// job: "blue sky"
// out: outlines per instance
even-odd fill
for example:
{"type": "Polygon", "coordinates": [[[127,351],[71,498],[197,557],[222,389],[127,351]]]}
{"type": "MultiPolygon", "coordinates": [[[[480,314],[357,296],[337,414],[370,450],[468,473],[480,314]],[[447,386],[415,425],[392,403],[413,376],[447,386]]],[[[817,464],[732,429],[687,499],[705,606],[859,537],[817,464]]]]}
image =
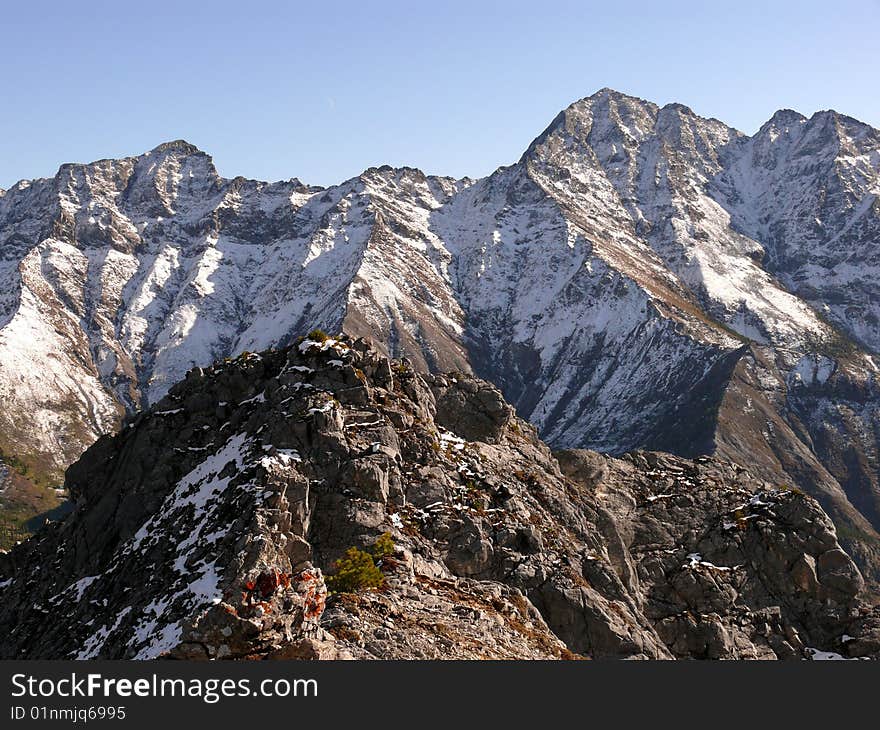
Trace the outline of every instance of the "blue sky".
{"type": "Polygon", "coordinates": [[[273,180],[295,177],[314,184],[333,184],[377,164],[414,165],[430,173],[479,176],[514,160],[564,106],[605,86],[661,103],[678,101],[751,134],[779,107],[793,108],[807,114],[830,107],[880,127],[877,29],[880,24],[880,0],[700,3],[696,2],[432,2],[225,2],[43,2],[4,3],[0,21],[3,84],[0,103],[0,188],[20,179],[53,175],[61,163],[138,154],[166,140],[184,138],[213,155],[220,173],[273,180]]]}

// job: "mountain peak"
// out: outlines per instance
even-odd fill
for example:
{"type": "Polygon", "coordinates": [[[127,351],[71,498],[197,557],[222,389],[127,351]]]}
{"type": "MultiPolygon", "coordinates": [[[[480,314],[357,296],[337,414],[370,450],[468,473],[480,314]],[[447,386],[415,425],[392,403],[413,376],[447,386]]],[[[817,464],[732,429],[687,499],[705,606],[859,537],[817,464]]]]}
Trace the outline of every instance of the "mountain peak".
{"type": "Polygon", "coordinates": [[[615,109],[644,110],[651,114],[655,114],[658,108],[653,102],[612,89],[608,87],[604,87],[590,96],[581,99],[571,104],[562,112],[562,116],[575,112],[582,112],[589,110],[595,115],[597,111],[601,114],[608,113],[615,109]]]}
{"type": "Polygon", "coordinates": [[[183,139],[178,139],[170,141],[163,142],[151,150],[148,154],[169,152],[173,152],[187,155],[206,154],[196,146],[183,139]]]}
{"type": "Polygon", "coordinates": [[[778,129],[783,129],[801,124],[808,120],[805,116],[794,110],[785,108],[777,111],[771,117],[761,128],[761,130],[773,128],[778,129]]]}
{"type": "Polygon", "coordinates": [[[641,103],[651,103],[639,97],[633,96],[609,87],[604,87],[582,101],[587,100],[593,101],[603,99],[613,99],[617,101],[623,100],[628,101],[633,101],[641,103]]]}
{"type": "Polygon", "coordinates": [[[696,116],[691,108],[683,104],[676,102],[671,102],[660,108],[659,113],[664,114],[679,114],[689,116],[696,116]]]}
{"type": "MultiPolygon", "coordinates": [[[[655,117],[658,107],[654,103],[607,87],[603,87],[590,96],[582,98],[572,103],[557,115],[539,136],[533,140],[520,159],[520,162],[531,157],[540,146],[558,130],[568,125],[580,126],[579,119],[591,120],[585,130],[592,129],[597,123],[604,128],[617,127],[621,125],[621,118],[631,120],[646,117],[655,117]]],[[[629,126],[628,122],[623,122],[624,126],[629,126]]]]}

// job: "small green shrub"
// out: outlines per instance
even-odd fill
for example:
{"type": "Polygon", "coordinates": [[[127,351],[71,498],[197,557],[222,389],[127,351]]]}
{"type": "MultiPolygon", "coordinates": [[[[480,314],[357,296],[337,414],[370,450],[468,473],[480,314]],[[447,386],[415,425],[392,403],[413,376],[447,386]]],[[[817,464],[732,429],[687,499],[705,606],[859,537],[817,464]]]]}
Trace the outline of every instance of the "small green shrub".
{"type": "Polygon", "coordinates": [[[385,577],[379,568],[378,563],[392,555],[395,549],[394,543],[390,533],[386,532],[379,536],[369,552],[353,547],[348,548],[343,557],[336,561],[333,567],[334,573],[325,577],[325,581],[331,593],[353,593],[382,587],[385,581],[385,577]]]}
{"type": "Polygon", "coordinates": [[[308,333],[308,339],[318,342],[323,342],[329,339],[329,335],[320,329],[317,328],[308,333]]]}
{"type": "Polygon", "coordinates": [[[391,534],[388,532],[381,534],[372,547],[372,555],[377,562],[393,555],[395,547],[391,534]]]}
{"type": "Polygon", "coordinates": [[[380,587],[384,584],[384,576],[377,566],[372,555],[352,546],[334,565],[334,574],[326,576],[326,583],[331,593],[352,593],[380,587]]]}

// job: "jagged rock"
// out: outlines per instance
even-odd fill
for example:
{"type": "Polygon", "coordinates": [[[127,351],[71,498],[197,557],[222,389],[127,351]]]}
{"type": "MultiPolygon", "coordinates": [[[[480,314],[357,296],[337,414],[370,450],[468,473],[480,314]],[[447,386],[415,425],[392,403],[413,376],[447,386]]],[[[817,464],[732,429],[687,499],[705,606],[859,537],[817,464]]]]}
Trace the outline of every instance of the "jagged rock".
{"type": "Polygon", "coordinates": [[[75,511],[0,559],[0,656],[7,658],[65,657],[234,659],[239,658],[809,658],[817,651],[876,657],[880,622],[866,600],[859,571],[837,541],[832,524],[815,500],[795,490],[779,489],[731,462],[705,457],[691,460],[646,451],[615,458],[584,451],[551,452],[529,425],[512,415],[492,387],[471,378],[420,375],[400,361],[389,362],[357,339],[342,336],[223,361],[191,375],[115,435],[99,439],[68,471],[66,485],[75,501],[75,511]],[[379,559],[386,583],[379,589],[328,596],[324,577],[351,547],[370,552],[382,534],[390,533],[395,550],[379,559]],[[490,405],[470,424],[446,411],[450,389],[490,405]],[[365,397],[345,400],[353,386],[365,397]]]}
{"type": "Polygon", "coordinates": [[[816,568],[818,581],[823,585],[839,591],[842,593],[855,596],[864,588],[864,582],[860,573],[851,558],[840,547],[823,552],[816,560],[816,568]]]}
{"type": "Polygon", "coordinates": [[[467,576],[483,574],[491,565],[494,554],[493,543],[484,532],[480,521],[476,521],[469,515],[464,515],[463,519],[454,523],[444,537],[448,545],[448,549],[444,557],[444,562],[454,574],[467,576]]]}
{"type": "Polygon", "coordinates": [[[435,419],[438,424],[465,439],[492,442],[498,439],[514,415],[514,411],[505,401],[500,391],[488,383],[469,376],[456,374],[430,378],[429,382],[435,395],[436,407],[435,419]]]}

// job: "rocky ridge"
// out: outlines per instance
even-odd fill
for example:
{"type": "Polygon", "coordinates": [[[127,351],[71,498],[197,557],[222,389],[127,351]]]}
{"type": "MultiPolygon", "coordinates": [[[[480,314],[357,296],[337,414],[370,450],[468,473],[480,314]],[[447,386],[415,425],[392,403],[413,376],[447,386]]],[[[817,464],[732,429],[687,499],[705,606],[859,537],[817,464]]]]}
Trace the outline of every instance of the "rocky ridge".
{"type": "Polygon", "coordinates": [[[872,657],[880,654],[880,615],[867,604],[861,573],[837,541],[834,526],[811,496],[767,482],[723,459],[638,452],[617,458],[581,449],[553,454],[492,385],[465,373],[419,374],[408,360],[388,360],[361,339],[312,337],[294,345],[194,369],[149,410],[132,418],[118,434],[100,438],[66,473],[75,511],[0,558],[0,656],[7,658],[67,657],[136,658],[785,658],[872,657]],[[394,552],[380,561],[386,584],[378,590],[328,596],[324,576],[350,546],[368,549],[386,532],[393,538],[394,552]]]}

